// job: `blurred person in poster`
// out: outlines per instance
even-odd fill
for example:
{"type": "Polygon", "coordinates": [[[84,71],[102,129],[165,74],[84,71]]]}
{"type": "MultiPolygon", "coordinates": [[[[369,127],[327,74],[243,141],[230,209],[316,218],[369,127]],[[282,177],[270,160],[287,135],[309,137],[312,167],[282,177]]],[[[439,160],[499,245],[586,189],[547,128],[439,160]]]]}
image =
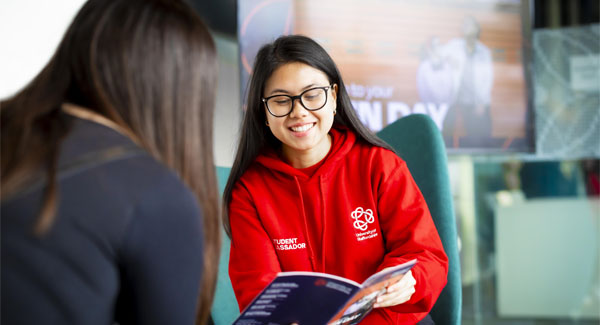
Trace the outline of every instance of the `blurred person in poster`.
{"type": "Polygon", "coordinates": [[[456,97],[457,84],[455,80],[455,74],[453,66],[447,58],[444,51],[444,47],[439,38],[434,36],[428,40],[422,49],[421,58],[417,73],[417,87],[420,99],[425,104],[434,104],[438,106],[444,105],[448,106],[453,103],[456,97]]]}
{"type": "Polygon", "coordinates": [[[216,73],[216,48],[208,29],[190,5],[178,0],[91,0],[84,4],[67,30],[54,55],[40,73],[23,89],[13,96],[0,102],[1,140],[1,271],[2,324],[205,324],[209,316],[215,285],[219,246],[217,191],[212,146],[212,122],[216,73]]]}
{"type": "Polygon", "coordinates": [[[491,52],[479,39],[480,33],[480,27],[477,21],[471,16],[466,16],[462,24],[462,37],[450,40],[444,47],[443,51],[446,59],[452,65],[454,73],[454,84],[456,88],[455,94],[444,122],[443,132],[447,142],[449,140],[453,147],[467,147],[484,146],[488,143],[491,136],[491,124],[490,105],[491,93],[494,75],[491,52]]]}

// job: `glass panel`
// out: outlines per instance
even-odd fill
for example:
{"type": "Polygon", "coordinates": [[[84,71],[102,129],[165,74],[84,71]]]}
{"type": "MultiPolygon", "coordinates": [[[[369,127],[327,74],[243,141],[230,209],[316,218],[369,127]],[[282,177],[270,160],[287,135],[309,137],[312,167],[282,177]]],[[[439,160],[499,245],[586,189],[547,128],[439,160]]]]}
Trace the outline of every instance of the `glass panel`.
{"type": "Polygon", "coordinates": [[[532,161],[524,157],[518,159],[453,156],[449,163],[461,243],[461,255],[463,286],[463,324],[598,324],[600,313],[600,206],[599,187],[600,159],[532,161]]]}

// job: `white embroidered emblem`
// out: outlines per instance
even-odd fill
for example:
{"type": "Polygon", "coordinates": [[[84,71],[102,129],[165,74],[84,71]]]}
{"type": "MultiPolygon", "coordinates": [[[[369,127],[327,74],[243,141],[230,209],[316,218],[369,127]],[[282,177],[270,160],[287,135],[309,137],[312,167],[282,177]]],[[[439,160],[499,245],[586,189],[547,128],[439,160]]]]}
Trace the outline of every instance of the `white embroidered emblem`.
{"type": "Polygon", "coordinates": [[[374,217],[373,212],[370,208],[365,210],[361,207],[358,207],[351,213],[351,217],[355,220],[353,224],[354,227],[359,230],[364,231],[368,228],[368,224],[370,224],[374,222],[374,217]],[[360,219],[364,216],[364,220],[360,219]]]}

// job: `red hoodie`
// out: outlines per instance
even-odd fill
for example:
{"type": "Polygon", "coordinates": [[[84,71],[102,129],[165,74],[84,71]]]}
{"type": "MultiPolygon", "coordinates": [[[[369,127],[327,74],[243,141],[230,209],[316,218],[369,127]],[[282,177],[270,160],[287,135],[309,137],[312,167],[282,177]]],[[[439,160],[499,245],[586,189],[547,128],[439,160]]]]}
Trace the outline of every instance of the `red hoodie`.
{"type": "Polygon", "coordinates": [[[350,130],[331,128],[333,144],[328,156],[311,176],[287,163],[272,150],[259,156],[239,180],[233,190],[229,213],[232,235],[229,270],[231,280],[241,311],[245,308],[280,271],[318,271],[345,277],[360,283],[379,270],[417,258],[418,262],[412,271],[416,284],[416,291],[408,302],[391,307],[374,309],[360,324],[415,324],[429,312],[447,281],[448,260],[424,199],[411,176],[404,161],[391,151],[356,140],[355,135],[350,130]]]}

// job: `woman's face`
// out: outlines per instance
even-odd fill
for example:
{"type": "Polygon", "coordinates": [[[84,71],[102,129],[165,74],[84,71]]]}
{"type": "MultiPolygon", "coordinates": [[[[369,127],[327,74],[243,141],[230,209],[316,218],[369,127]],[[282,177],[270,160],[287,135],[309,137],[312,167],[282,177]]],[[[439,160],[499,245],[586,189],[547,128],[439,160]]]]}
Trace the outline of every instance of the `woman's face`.
{"type": "MultiPolygon", "coordinates": [[[[289,160],[293,160],[307,154],[320,159],[326,156],[331,145],[328,133],[334,122],[334,112],[336,108],[337,84],[326,90],[326,103],[321,109],[310,111],[301,104],[299,98],[293,101],[291,114],[281,117],[273,116],[267,109],[266,104],[264,107],[269,127],[274,136],[282,142],[284,156],[289,160]]],[[[303,63],[294,62],[285,64],[276,69],[266,82],[264,91],[263,98],[278,95],[298,96],[308,89],[330,86],[327,75],[321,71],[303,63]]],[[[309,105],[312,97],[304,96],[305,104],[309,105]]],[[[310,95],[310,92],[305,94],[310,95]]]]}

